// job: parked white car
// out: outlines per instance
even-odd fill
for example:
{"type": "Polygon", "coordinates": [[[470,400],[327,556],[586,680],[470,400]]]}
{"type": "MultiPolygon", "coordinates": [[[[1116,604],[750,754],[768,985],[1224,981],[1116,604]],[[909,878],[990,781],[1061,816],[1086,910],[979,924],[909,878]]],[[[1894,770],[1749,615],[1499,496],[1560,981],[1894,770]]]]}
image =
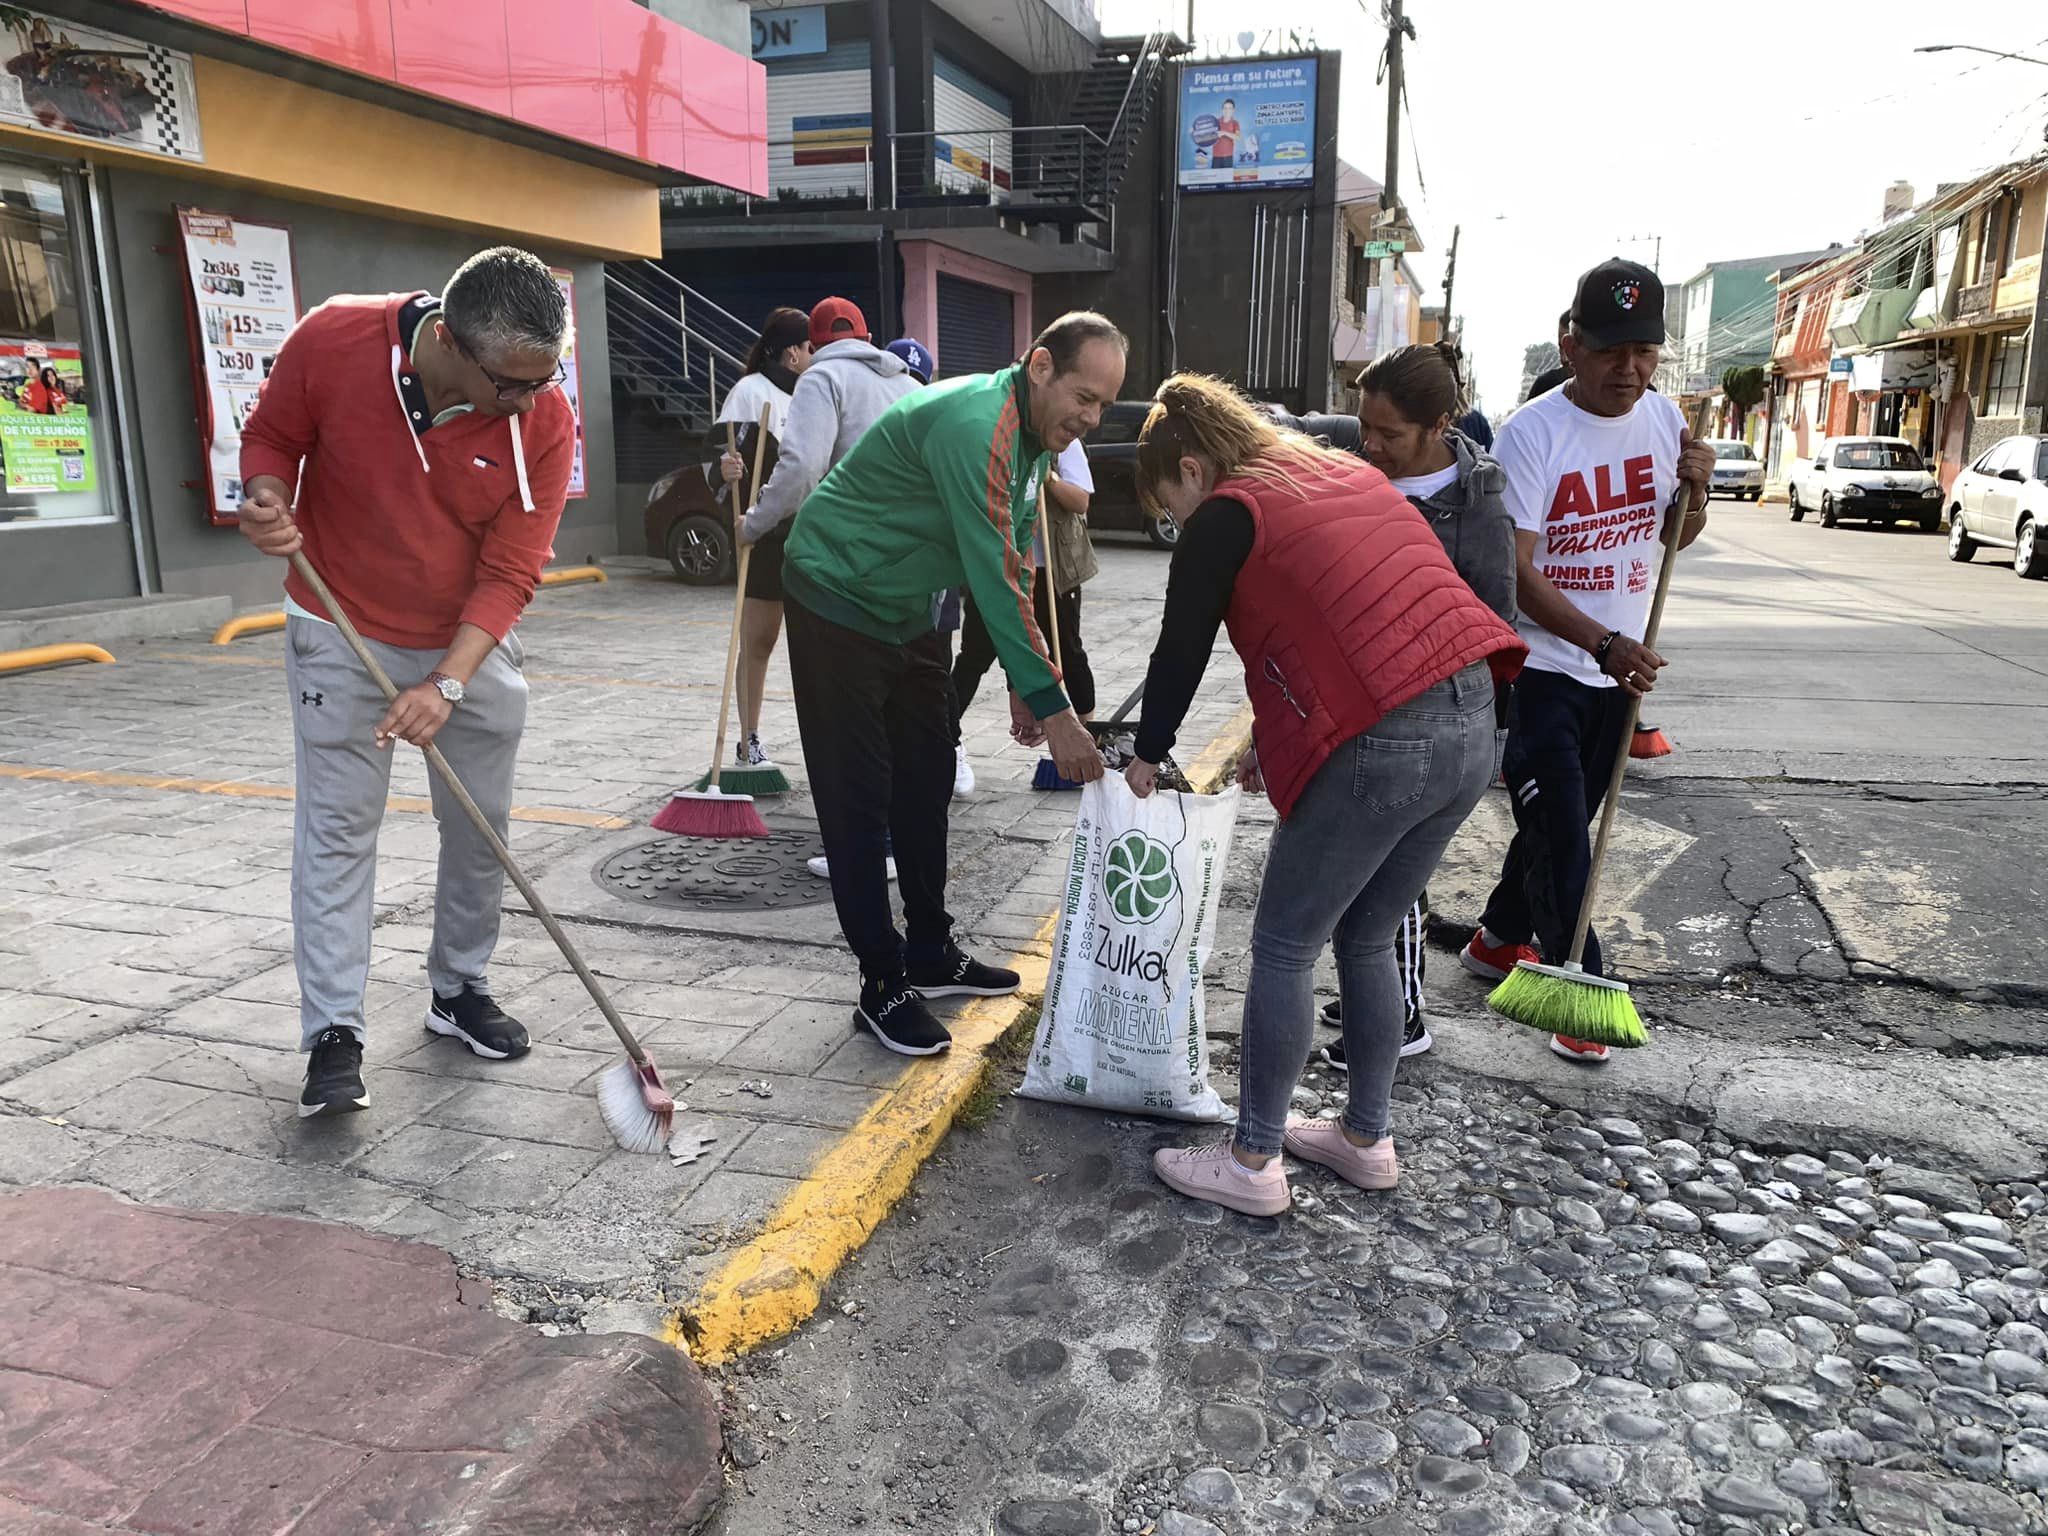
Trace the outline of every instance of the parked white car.
{"type": "Polygon", "coordinates": [[[1791,520],[1802,521],[1807,510],[1818,510],[1822,527],[1833,528],[1844,518],[1879,523],[1916,522],[1923,531],[1938,531],[1943,510],[1940,486],[1914,446],[1900,437],[1859,436],[1824,440],[1811,457],[1793,460],[1788,471],[1787,488],[1791,520]]]}
{"type": "Polygon", "coordinates": [[[1739,499],[1760,500],[1764,490],[1764,465],[1748,442],[1729,439],[1710,439],[1707,444],[1714,450],[1715,460],[1711,478],[1709,495],[1724,495],[1739,499]]]}
{"type": "Polygon", "coordinates": [[[2048,519],[2048,437],[2014,436],[1996,443],[1956,478],[1949,495],[1950,559],[1967,562],[1981,544],[2012,549],[2014,570],[2024,579],[2048,576],[2048,535],[2037,536],[2037,528],[2048,519]]]}

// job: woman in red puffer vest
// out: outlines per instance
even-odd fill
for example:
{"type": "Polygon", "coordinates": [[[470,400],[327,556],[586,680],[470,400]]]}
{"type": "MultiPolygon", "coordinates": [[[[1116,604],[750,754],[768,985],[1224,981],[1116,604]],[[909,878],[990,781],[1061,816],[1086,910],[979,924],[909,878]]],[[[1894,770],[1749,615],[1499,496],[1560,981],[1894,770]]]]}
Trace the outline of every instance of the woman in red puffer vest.
{"type": "Polygon", "coordinates": [[[1323,1164],[1362,1189],[1391,1189],[1398,1175],[1388,1118],[1404,1013],[1393,948],[1396,929],[1494,772],[1494,688],[1519,672],[1526,646],[1464,582],[1421,513],[1377,469],[1274,424],[1225,383],[1182,374],[1163,383],[1140,439],[1136,470],[1140,496],[1180,527],[1129,785],[1147,796],[1201,679],[1220,624],[1241,657],[1254,714],[1254,744],[1240,771],[1247,788],[1265,787],[1279,813],[1257,909],[1241,1039],[1239,1122],[1231,1142],[1155,1154],[1159,1177],[1182,1193],[1252,1214],[1276,1214],[1291,1203],[1279,1152],[1323,1164]],[[1303,1120],[1286,1112],[1312,1043],[1314,963],[1334,936],[1349,1073],[1349,1104],[1341,1121],[1303,1120]]]}

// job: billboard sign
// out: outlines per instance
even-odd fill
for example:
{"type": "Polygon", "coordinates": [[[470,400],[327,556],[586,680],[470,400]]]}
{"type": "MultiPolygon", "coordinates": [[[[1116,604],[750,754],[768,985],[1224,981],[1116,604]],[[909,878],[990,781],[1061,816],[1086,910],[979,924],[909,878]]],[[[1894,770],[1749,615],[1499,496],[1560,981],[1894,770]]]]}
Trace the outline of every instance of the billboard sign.
{"type": "Polygon", "coordinates": [[[1246,60],[1210,65],[1185,65],[1182,70],[1177,161],[1178,183],[1185,190],[1307,186],[1314,180],[1317,60],[1310,58],[1276,60],[1246,60]]]}

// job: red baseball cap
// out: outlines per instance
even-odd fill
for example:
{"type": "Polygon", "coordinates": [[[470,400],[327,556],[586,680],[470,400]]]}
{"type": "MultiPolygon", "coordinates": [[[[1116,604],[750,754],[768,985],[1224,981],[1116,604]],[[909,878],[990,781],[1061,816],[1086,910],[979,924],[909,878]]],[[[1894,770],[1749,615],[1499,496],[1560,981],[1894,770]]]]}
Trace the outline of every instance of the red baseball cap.
{"type": "Polygon", "coordinates": [[[859,307],[849,300],[841,297],[827,297],[811,309],[809,318],[810,338],[813,348],[825,346],[835,341],[850,339],[868,341],[870,337],[866,321],[859,307]]]}

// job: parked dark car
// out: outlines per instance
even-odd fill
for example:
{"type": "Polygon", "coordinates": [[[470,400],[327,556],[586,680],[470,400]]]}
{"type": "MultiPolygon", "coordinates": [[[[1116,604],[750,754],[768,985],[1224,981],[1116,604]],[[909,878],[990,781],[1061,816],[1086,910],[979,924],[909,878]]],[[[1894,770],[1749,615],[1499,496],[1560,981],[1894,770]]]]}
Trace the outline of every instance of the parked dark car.
{"type": "Polygon", "coordinates": [[[1144,400],[1114,402],[1105,409],[1100,425],[1083,442],[1096,488],[1088,510],[1088,524],[1097,531],[1142,531],[1155,546],[1170,550],[1177,540],[1178,529],[1169,519],[1153,519],[1142,507],[1136,492],[1135,469],[1138,436],[1154,402],[1144,400]]]}
{"type": "MultiPolygon", "coordinates": [[[[643,515],[648,552],[668,558],[679,579],[689,585],[708,586],[730,583],[736,575],[736,554],[730,498],[722,503],[715,496],[717,454],[723,447],[723,428],[716,428],[696,457],[662,478],[651,489],[643,515]]],[[[764,458],[763,481],[774,471],[778,447],[771,436],[764,458]]],[[[735,489],[745,493],[745,479],[735,489]]]]}

